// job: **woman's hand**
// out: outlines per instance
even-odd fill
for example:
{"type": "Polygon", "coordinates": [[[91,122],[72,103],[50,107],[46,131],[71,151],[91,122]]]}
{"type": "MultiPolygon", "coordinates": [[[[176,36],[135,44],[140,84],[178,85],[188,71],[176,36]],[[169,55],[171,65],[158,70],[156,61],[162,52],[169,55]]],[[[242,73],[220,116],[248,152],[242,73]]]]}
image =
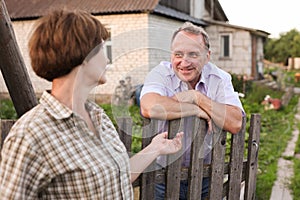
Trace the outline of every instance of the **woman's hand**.
{"type": "Polygon", "coordinates": [[[152,139],[151,146],[155,148],[158,151],[159,155],[162,155],[175,153],[181,149],[182,147],[182,138],[184,133],[182,132],[177,133],[175,137],[172,139],[168,139],[168,133],[166,132],[164,132],[157,135],[152,139]]]}
{"type": "Polygon", "coordinates": [[[130,158],[131,178],[131,180],[132,184],[140,174],[142,172],[160,155],[166,154],[170,154],[178,152],[182,147],[182,142],[183,132],[177,133],[175,137],[172,139],[167,139],[168,133],[164,132],[159,134],[154,137],[149,145],[143,149],[138,153],[132,157],[130,158]]]}

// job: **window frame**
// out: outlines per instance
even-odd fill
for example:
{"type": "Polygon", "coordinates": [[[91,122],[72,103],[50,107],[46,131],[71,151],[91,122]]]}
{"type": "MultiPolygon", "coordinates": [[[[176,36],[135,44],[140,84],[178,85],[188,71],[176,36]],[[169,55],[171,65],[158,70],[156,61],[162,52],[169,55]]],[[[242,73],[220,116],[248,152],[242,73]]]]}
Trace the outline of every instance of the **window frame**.
{"type": "Polygon", "coordinates": [[[109,37],[105,42],[103,48],[105,54],[109,60],[109,63],[107,64],[112,64],[113,62],[112,44],[112,32],[110,27],[109,26],[105,26],[105,27],[109,33],[109,37]]]}
{"type": "Polygon", "coordinates": [[[225,33],[220,33],[220,58],[227,59],[233,58],[232,57],[232,34],[227,32],[225,33]],[[224,38],[227,37],[229,41],[228,42],[227,46],[225,48],[224,40],[225,42],[224,38]],[[229,49],[224,49],[227,47],[229,49]]]}

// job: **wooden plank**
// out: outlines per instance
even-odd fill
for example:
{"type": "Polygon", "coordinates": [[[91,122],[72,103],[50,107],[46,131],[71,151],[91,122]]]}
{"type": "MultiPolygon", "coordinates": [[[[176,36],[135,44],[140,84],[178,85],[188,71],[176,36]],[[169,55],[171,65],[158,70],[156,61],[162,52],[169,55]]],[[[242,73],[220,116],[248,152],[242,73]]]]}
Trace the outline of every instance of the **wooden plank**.
{"type": "MultiPolygon", "coordinates": [[[[155,160],[153,163],[149,165],[141,175],[140,178],[140,199],[145,200],[150,199],[154,199],[155,195],[155,179],[156,175],[155,166],[155,160]]],[[[149,145],[153,138],[156,134],[158,129],[158,120],[152,119],[144,119],[143,131],[142,136],[142,148],[144,148],[148,145],[149,145]]]]}
{"type": "Polygon", "coordinates": [[[121,140],[124,144],[127,150],[127,152],[131,153],[132,137],[132,121],[131,117],[120,117],[116,119],[118,126],[118,132],[121,140]]]}
{"type": "Polygon", "coordinates": [[[247,164],[246,173],[245,190],[244,199],[246,200],[250,200],[255,199],[256,183],[257,170],[258,160],[259,143],[260,137],[261,117],[261,114],[251,114],[250,125],[249,133],[248,146],[248,156],[247,160],[248,160],[247,164]]]}
{"type": "Polygon", "coordinates": [[[7,88],[14,105],[18,117],[22,116],[26,112],[36,105],[38,103],[33,87],[31,83],[30,78],[19,47],[17,42],[11,21],[4,1],[2,0],[0,3],[0,64],[0,68],[7,88]]]}
{"type": "Polygon", "coordinates": [[[242,176],[243,165],[244,153],[244,145],[246,125],[246,117],[243,117],[243,121],[241,130],[236,134],[232,135],[231,139],[230,156],[230,165],[228,177],[229,177],[228,183],[229,183],[228,195],[227,199],[232,200],[239,199],[240,195],[242,176]]]}
{"type": "MultiPolygon", "coordinates": [[[[166,187],[165,198],[168,199],[179,199],[180,182],[181,172],[183,149],[180,150],[180,151],[175,154],[171,154],[167,156],[167,161],[166,174],[167,172],[166,179],[166,187]]],[[[171,120],[169,121],[169,125],[168,132],[169,138],[173,138],[178,132],[183,131],[183,125],[184,119],[177,119],[175,120],[171,120]]]]}
{"type": "Polygon", "coordinates": [[[193,200],[196,199],[201,199],[202,180],[203,176],[203,166],[204,148],[203,150],[204,138],[206,134],[207,130],[207,128],[206,121],[197,117],[194,117],[193,131],[191,149],[191,159],[188,178],[188,183],[189,183],[187,199],[193,200]]]}
{"type": "Polygon", "coordinates": [[[222,199],[223,184],[224,174],[225,153],[226,145],[226,132],[217,127],[214,123],[213,125],[214,126],[213,131],[213,141],[212,160],[212,164],[211,179],[210,186],[209,199],[214,199],[212,200],[218,199],[222,199]]]}

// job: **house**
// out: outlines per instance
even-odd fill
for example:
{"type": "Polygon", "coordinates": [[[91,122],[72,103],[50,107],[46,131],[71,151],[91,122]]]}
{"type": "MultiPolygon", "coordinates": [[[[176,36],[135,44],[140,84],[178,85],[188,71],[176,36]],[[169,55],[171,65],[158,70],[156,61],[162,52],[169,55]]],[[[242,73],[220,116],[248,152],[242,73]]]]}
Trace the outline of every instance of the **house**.
{"type": "MultiPolygon", "coordinates": [[[[111,61],[111,69],[107,74],[108,82],[103,86],[97,86],[90,96],[99,101],[108,103],[120,80],[125,80],[126,77],[131,76],[131,85],[135,85],[143,83],[144,78],[149,71],[162,60],[169,60],[170,52],[170,40],[174,31],[186,21],[190,21],[195,24],[204,27],[210,36],[211,41],[212,61],[221,68],[231,73],[240,74],[257,78],[258,76],[258,63],[263,57],[263,44],[269,33],[259,30],[229,24],[226,16],[218,0],[97,0],[74,0],[70,1],[64,0],[6,0],[5,2],[11,19],[17,40],[19,46],[29,73],[35,92],[39,95],[46,89],[50,88],[50,83],[36,76],[31,69],[27,46],[28,41],[34,24],[39,17],[55,9],[81,9],[90,12],[104,24],[110,32],[111,38],[106,42],[105,50],[111,61]]],[[[2,77],[0,77],[0,94],[8,93],[2,77]]]]}

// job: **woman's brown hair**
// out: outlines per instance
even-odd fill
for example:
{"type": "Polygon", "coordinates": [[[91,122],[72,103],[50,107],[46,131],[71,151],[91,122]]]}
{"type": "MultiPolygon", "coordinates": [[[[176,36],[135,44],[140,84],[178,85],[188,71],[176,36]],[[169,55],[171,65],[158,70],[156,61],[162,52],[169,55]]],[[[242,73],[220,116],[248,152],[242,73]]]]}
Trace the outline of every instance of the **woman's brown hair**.
{"type": "Polygon", "coordinates": [[[90,14],[83,11],[69,11],[61,10],[59,11],[55,11],[39,19],[38,24],[31,37],[29,43],[29,52],[31,59],[31,64],[33,69],[37,75],[49,81],[67,74],[74,68],[81,64],[89,53],[98,45],[102,43],[109,37],[108,32],[101,22],[95,18],[90,14]]]}

